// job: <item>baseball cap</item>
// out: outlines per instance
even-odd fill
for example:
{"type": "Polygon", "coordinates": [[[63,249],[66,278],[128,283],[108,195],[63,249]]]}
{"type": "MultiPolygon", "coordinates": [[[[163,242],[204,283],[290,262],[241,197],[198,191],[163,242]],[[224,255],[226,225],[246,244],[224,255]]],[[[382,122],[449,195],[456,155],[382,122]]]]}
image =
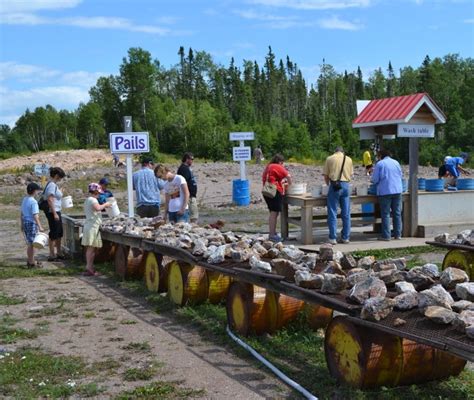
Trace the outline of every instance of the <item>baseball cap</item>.
{"type": "Polygon", "coordinates": [[[111,182],[107,179],[109,178],[104,177],[100,179],[99,184],[102,185],[107,185],[111,182]]]}
{"type": "Polygon", "coordinates": [[[88,186],[88,190],[90,193],[97,192],[101,193],[103,192],[100,185],[97,183],[90,183],[88,186]]]}
{"type": "Polygon", "coordinates": [[[34,182],[27,184],[27,193],[30,194],[34,193],[34,191],[38,190],[42,190],[42,187],[38,184],[34,182]]]}

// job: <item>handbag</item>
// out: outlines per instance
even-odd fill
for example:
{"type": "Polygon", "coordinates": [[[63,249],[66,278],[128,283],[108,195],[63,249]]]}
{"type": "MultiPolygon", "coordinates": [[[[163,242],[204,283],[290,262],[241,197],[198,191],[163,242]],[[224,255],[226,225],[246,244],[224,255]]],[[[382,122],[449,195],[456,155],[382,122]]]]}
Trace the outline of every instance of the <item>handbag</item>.
{"type": "Polygon", "coordinates": [[[274,198],[276,195],[277,190],[277,186],[274,184],[269,182],[268,179],[268,175],[267,173],[267,177],[262,189],[262,195],[265,197],[270,198],[274,198]]]}
{"type": "Polygon", "coordinates": [[[44,194],[50,182],[48,182],[43,192],[39,201],[38,200],[38,205],[39,209],[45,212],[49,212],[49,205],[48,200],[44,198],[44,194]]]}
{"type": "Polygon", "coordinates": [[[346,157],[345,153],[344,156],[343,161],[341,169],[339,176],[339,178],[337,181],[333,181],[332,180],[331,185],[334,191],[338,191],[342,189],[341,180],[342,174],[344,167],[346,157]]]}

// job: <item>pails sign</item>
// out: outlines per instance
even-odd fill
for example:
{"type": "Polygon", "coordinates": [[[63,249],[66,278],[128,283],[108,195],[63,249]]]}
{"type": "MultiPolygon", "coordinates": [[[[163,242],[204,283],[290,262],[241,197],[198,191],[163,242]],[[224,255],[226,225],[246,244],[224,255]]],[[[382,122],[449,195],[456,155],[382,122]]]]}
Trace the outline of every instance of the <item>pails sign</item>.
{"type": "Polygon", "coordinates": [[[128,154],[145,153],[149,152],[149,136],[148,132],[141,132],[125,133],[110,133],[109,137],[110,141],[110,149],[112,153],[121,154],[128,154]]]}
{"type": "Polygon", "coordinates": [[[251,160],[251,148],[248,146],[245,146],[241,147],[233,147],[233,160],[236,161],[247,161],[251,160]]]}
{"type": "Polygon", "coordinates": [[[49,176],[49,172],[50,166],[47,164],[35,164],[34,167],[34,174],[37,176],[49,176]]]}
{"type": "Polygon", "coordinates": [[[398,124],[398,129],[397,131],[398,137],[424,138],[434,138],[435,129],[434,125],[426,124],[398,124]]]}

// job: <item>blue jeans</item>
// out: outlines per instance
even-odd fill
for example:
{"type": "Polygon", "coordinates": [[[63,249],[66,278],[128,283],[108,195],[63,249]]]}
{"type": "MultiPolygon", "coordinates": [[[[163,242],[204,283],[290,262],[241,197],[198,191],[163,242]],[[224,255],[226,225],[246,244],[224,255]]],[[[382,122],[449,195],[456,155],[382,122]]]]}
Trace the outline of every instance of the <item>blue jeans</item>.
{"type": "Polygon", "coordinates": [[[177,213],[179,212],[168,212],[168,216],[169,222],[173,223],[182,222],[189,222],[189,211],[188,209],[181,215],[177,213]]]}
{"type": "Polygon", "coordinates": [[[350,212],[350,205],[349,182],[341,182],[342,189],[338,190],[334,190],[331,183],[329,186],[327,201],[327,210],[328,216],[327,220],[329,229],[329,240],[336,240],[337,236],[337,210],[339,205],[341,209],[341,217],[343,225],[341,236],[342,240],[349,240],[350,238],[351,225],[350,212]]]}
{"type": "Polygon", "coordinates": [[[393,194],[391,195],[387,195],[379,196],[379,202],[381,211],[382,229],[382,234],[383,238],[389,239],[391,238],[390,223],[390,215],[392,211],[393,219],[393,237],[401,237],[402,222],[401,217],[402,202],[402,198],[401,194],[393,194]]]}

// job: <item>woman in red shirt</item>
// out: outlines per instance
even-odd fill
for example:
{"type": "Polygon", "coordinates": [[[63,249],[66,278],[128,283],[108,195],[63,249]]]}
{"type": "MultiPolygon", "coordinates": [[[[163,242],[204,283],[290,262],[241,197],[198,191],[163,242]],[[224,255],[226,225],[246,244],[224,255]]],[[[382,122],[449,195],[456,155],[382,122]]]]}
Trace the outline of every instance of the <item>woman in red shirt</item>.
{"type": "Polygon", "coordinates": [[[282,240],[280,236],[276,232],[277,218],[282,209],[282,200],[287,186],[291,184],[291,177],[287,170],[283,165],[284,161],[284,157],[280,154],[276,154],[266,167],[262,174],[262,179],[263,185],[267,181],[276,185],[277,191],[274,198],[269,198],[264,195],[265,202],[266,202],[270,213],[269,216],[269,240],[276,242],[281,242],[282,240]]]}

